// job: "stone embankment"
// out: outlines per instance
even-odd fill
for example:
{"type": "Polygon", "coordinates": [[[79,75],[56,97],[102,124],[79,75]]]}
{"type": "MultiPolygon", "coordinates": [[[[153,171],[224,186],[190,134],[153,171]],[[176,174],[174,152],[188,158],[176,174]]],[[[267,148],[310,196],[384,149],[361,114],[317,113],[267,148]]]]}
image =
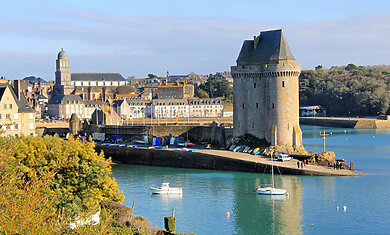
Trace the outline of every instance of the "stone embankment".
{"type": "Polygon", "coordinates": [[[348,128],[361,129],[381,129],[390,128],[390,120],[384,120],[369,118],[342,118],[320,117],[300,117],[300,124],[307,125],[323,126],[330,127],[348,128]]]}
{"type": "MultiPolygon", "coordinates": [[[[202,169],[237,171],[259,173],[271,173],[271,163],[270,158],[251,155],[244,153],[239,153],[223,150],[196,149],[195,152],[189,152],[177,149],[155,149],[108,146],[97,146],[96,148],[96,152],[104,151],[106,157],[111,157],[113,161],[118,161],[125,164],[131,164],[144,165],[202,169]]],[[[307,165],[302,168],[297,168],[297,160],[285,162],[280,162],[274,161],[273,164],[278,168],[274,168],[275,172],[283,174],[298,175],[323,176],[356,176],[362,174],[348,170],[339,170],[328,167],[315,165],[307,165]]]]}

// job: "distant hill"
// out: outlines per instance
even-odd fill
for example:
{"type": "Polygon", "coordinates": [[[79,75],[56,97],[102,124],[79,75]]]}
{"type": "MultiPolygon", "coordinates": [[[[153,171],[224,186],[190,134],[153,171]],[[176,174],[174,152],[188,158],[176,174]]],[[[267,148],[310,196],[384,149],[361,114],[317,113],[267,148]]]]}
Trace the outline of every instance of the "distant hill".
{"type": "Polygon", "coordinates": [[[354,64],[349,64],[346,66],[333,66],[330,70],[317,65],[316,70],[302,70],[299,79],[299,93],[301,105],[320,105],[325,108],[328,115],[335,116],[376,116],[380,114],[390,114],[390,66],[385,65],[357,66],[354,64]]]}
{"type": "Polygon", "coordinates": [[[26,76],[23,80],[31,84],[41,83],[42,84],[48,84],[46,83],[48,82],[43,79],[39,77],[31,76],[27,77],[26,76]]]}

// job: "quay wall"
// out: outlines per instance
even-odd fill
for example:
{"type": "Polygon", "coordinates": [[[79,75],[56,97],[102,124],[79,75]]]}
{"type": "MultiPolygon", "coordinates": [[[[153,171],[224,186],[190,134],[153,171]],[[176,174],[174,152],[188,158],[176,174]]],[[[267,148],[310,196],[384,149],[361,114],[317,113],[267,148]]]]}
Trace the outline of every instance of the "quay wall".
{"type": "MultiPolygon", "coordinates": [[[[109,139],[111,135],[122,135],[125,142],[131,142],[131,140],[143,140],[143,136],[147,135],[162,136],[166,136],[170,135],[177,136],[181,136],[187,139],[187,130],[188,132],[188,138],[190,142],[194,142],[199,144],[206,143],[216,146],[224,147],[230,144],[233,134],[231,128],[226,128],[222,126],[215,125],[207,126],[191,125],[187,126],[179,125],[167,125],[145,126],[108,126],[100,127],[96,125],[85,125],[80,133],[82,136],[86,132],[89,136],[93,133],[105,133],[107,138],[109,139]]],[[[36,135],[42,136],[47,134],[52,135],[55,133],[62,137],[69,132],[69,128],[55,128],[41,127],[36,129],[36,135]]]]}
{"type": "MultiPolygon", "coordinates": [[[[239,159],[223,157],[221,156],[196,152],[179,151],[175,150],[131,148],[111,146],[96,146],[95,149],[99,154],[102,150],[106,157],[111,157],[112,161],[117,161],[126,164],[157,166],[172,167],[185,168],[204,169],[217,170],[236,171],[258,173],[271,173],[271,166],[267,164],[264,164],[253,161],[248,161],[239,159]]],[[[318,172],[279,166],[279,170],[281,174],[298,175],[323,176],[330,176],[334,174],[323,172],[318,172]]]]}
{"type": "Polygon", "coordinates": [[[323,126],[330,127],[348,128],[361,129],[381,129],[390,128],[390,120],[367,119],[360,118],[360,119],[355,118],[351,119],[347,118],[339,118],[317,117],[300,117],[300,124],[307,125],[323,126]]]}

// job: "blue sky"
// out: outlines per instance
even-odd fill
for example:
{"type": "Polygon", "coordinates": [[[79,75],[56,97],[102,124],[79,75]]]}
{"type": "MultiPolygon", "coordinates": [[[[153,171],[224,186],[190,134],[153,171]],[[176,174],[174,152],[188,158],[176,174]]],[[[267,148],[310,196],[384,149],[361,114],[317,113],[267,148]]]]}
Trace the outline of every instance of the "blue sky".
{"type": "Polygon", "coordinates": [[[39,76],[47,80],[53,80],[56,56],[63,45],[70,58],[72,72],[119,72],[125,77],[131,76],[144,77],[149,73],[164,75],[168,69],[171,74],[187,74],[191,72],[206,74],[227,70],[234,64],[243,41],[259,34],[260,30],[282,28],[297,62],[301,64],[303,69],[310,69],[319,64],[329,67],[351,63],[361,65],[390,64],[390,1],[312,1],[305,0],[299,1],[233,1],[229,0],[223,1],[180,1],[176,0],[154,1],[131,1],[119,0],[115,1],[89,0],[77,1],[73,0],[41,1],[15,1],[0,2],[0,75],[10,79],[21,78],[31,75],[39,76]]]}

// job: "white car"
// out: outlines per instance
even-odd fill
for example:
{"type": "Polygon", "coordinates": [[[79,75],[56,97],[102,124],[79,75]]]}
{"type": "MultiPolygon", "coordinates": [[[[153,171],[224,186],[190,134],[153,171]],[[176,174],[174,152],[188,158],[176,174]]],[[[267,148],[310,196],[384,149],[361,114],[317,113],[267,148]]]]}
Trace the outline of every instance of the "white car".
{"type": "Polygon", "coordinates": [[[289,161],[293,158],[291,157],[286,153],[278,153],[277,159],[279,160],[277,161],[289,161]]]}

